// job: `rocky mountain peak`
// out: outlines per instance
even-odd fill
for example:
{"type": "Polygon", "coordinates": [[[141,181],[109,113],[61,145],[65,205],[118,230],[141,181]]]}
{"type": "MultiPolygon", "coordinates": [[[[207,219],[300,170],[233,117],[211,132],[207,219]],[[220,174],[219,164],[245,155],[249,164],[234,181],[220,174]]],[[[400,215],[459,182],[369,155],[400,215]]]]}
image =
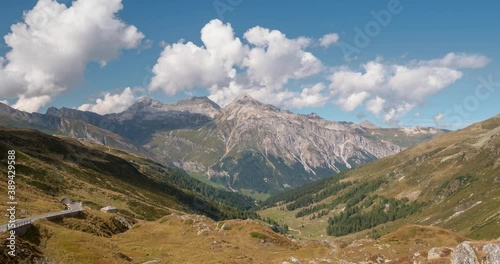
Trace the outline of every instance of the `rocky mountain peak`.
{"type": "Polygon", "coordinates": [[[46,112],[46,115],[49,115],[58,117],[62,117],[62,110],[64,109],[59,109],[55,107],[49,107],[46,112]]]}
{"type": "Polygon", "coordinates": [[[241,94],[233,100],[234,102],[247,103],[261,103],[255,99],[251,96],[247,94],[241,94]]]}
{"type": "Polygon", "coordinates": [[[224,107],[227,108],[233,106],[251,105],[258,106],[256,105],[261,105],[262,103],[247,94],[242,94],[236,97],[227,105],[224,107]]]}
{"type": "Polygon", "coordinates": [[[173,105],[182,106],[180,105],[188,106],[186,105],[195,106],[199,106],[207,108],[211,108],[214,110],[219,110],[221,107],[216,103],[207,97],[205,96],[201,96],[203,97],[193,97],[179,101],[173,105]]]}
{"type": "Polygon", "coordinates": [[[283,111],[279,108],[270,104],[266,104],[259,101],[247,94],[242,94],[234,99],[232,102],[224,107],[224,112],[229,113],[244,112],[248,114],[252,114],[253,113],[258,114],[262,114],[266,112],[270,112],[277,113],[283,111]]]}
{"type": "Polygon", "coordinates": [[[311,119],[322,119],[317,113],[313,112],[309,114],[304,115],[308,118],[311,119]]]}
{"type": "Polygon", "coordinates": [[[17,110],[13,108],[6,104],[4,104],[0,102],[0,115],[8,115],[15,114],[24,113],[24,112],[17,110]]]}
{"type": "Polygon", "coordinates": [[[188,112],[194,114],[201,114],[213,118],[218,114],[221,107],[207,97],[193,97],[173,103],[164,103],[148,97],[141,97],[138,101],[125,111],[119,114],[119,119],[124,120],[132,119],[138,116],[151,119],[158,119],[168,112],[188,112]]]}
{"type": "Polygon", "coordinates": [[[209,103],[214,105],[215,106],[220,107],[213,101],[206,96],[202,96],[198,97],[194,96],[196,97],[192,97],[182,100],[181,100],[177,102],[178,104],[185,103],[209,103]]]}
{"type": "Polygon", "coordinates": [[[359,122],[359,126],[364,128],[371,129],[375,129],[379,128],[378,126],[367,120],[364,121],[360,123],[359,122]]]}
{"type": "Polygon", "coordinates": [[[142,97],[136,101],[136,104],[146,105],[150,105],[152,104],[154,100],[152,98],[146,97],[142,97]]]}
{"type": "Polygon", "coordinates": [[[142,109],[149,108],[162,109],[165,104],[161,102],[148,97],[143,97],[139,99],[128,109],[134,110],[132,109],[142,109]]]}

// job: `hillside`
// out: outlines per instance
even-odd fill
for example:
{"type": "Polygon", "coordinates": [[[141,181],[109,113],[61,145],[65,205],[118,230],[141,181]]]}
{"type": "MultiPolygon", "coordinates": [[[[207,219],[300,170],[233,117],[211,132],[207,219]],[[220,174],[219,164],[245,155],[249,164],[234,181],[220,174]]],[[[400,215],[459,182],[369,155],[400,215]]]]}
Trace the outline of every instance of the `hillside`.
{"type": "MultiPolygon", "coordinates": [[[[96,209],[109,205],[117,206],[122,214],[139,219],[154,220],[172,212],[188,212],[204,214],[215,219],[226,218],[239,211],[236,206],[246,210],[253,205],[253,201],[246,197],[212,187],[194,179],[183,173],[121,150],[116,150],[106,147],[105,150],[115,152],[115,156],[100,150],[99,145],[83,144],[77,140],[50,136],[37,131],[17,129],[0,128],[0,153],[2,153],[0,169],[6,171],[6,151],[13,148],[16,152],[16,173],[17,196],[23,204],[24,216],[28,216],[46,213],[62,208],[59,200],[64,197],[83,202],[87,206],[96,209]]],[[[2,181],[0,187],[7,189],[6,182],[2,181]]],[[[2,204],[0,208],[4,210],[6,205],[2,204]]]]}
{"type": "Polygon", "coordinates": [[[474,239],[498,239],[500,235],[500,114],[492,118],[457,131],[442,135],[392,156],[381,159],[345,172],[331,178],[316,182],[270,198],[264,205],[268,208],[260,211],[261,215],[286,223],[296,230],[301,230],[302,236],[318,237],[323,235],[344,236],[350,234],[369,234],[375,236],[391,231],[405,223],[416,223],[421,225],[440,226],[474,239]]]}

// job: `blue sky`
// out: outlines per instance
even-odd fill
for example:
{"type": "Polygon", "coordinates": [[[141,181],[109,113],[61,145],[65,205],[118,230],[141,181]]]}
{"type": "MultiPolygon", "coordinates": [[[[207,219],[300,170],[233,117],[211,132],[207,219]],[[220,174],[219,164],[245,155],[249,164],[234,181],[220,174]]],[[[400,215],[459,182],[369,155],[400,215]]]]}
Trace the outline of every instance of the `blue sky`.
{"type": "MultiPolygon", "coordinates": [[[[102,57],[107,63],[103,66],[89,58],[77,57],[83,62],[82,73],[71,73],[69,77],[50,92],[42,88],[33,88],[37,93],[26,91],[26,96],[47,96],[51,98],[37,110],[42,112],[49,106],[78,107],[86,103],[89,110],[106,93],[119,94],[127,87],[131,87],[134,97],[149,96],[164,102],[171,102],[191,96],[213,95],[216,91],[220,92],[217,98],[225,103],[232,98],[224,88],[229,80],[215,81],[219,88],[209,89],[210,81],[203,81],[172,87],[172,76],[155,73],[152,67],[168,71],[169,65],[158,66],[157,62],[165,46],[176,43],[182,39],[204,49],[199,31],[215,18],[223,22],[215,30],[230,25],[236,37],[252,50],[258,46],[244,38],[245,32],[257,26],[265,29],[281,31],[291,43],[299,37],[308,37],[309,43],[301,46],[293,55],[310,53],[322,64],[321,70],[312,70],[297,77],[289,77],[302,69],[291,69],[283,84],[262,84],[262,80],[276,80],[275,76],[261,76],[235,84],[241,91],[251,94],[258,89],[269,89],[259,95],[267,99],[280,92],[284,100],[269,100],[273,103],[298,113],[316,112],[326,119],[357,122],[366,119],[382,126],[404,125],[439,126],[455,129],[498,114],[500,79],[499,49],[500,39],[500,4],[495,1],[482,1],[480,5],[467,1],[313,1],[253,1],[245,0],[187,1],[154,1],[122,0],[123,9],[115,13],[125,27],[133,25],[142,35],[135,35],[141,44],[132,41],[121,43],[108,52],[117,52],[116,56],[102,57]],[[378,83],[369,79],[371,75],[362,80],[351,80],[366,73],[362,65],[370,62],[384,70],[383,74],[376,70],[386,80],[378,83]],[[368,23],[378,23],[380,28],[365,47],[356,46],[355,39],[359,31],[366,33],[368,23]],[[440,84],[421,82],[412,95],[408,96],[412,88],[401,80],[419,80],[427,73],[440,84]],[[319,83],[323,84],[310,102],[296,100],[306,88],[310,88],[319,83]],[[388,12],[392,3],[400,12],[389,13],[391,17],[386,26],[380,25],[373,13],[388,12]],[[319,40],[328,33],[338,34],[338,40],[327,47],[319,46],[319,40]],[[346,60],[342,48],[347,45],[357,47],[358,53],[346,60]],[[414,75],[394,78],[396,69],[411,70],[414,75]],[[152,90],[150,82],[156,76],[159,86],[152,90]],[[367,108],[370,101],[378,107],[367,108]],[[254,90],[244,90],[253,84],[254,90]],[[339,77],[332,82],[332,75],[339,77]]],[[[0,35],[12,33],[11,26],[16,23],[28,23],[23,17],[23,11],[32,10],[38,1],[23,1],[5,0],[0,11],[0,35]]],[[[21,92],[0,92],[0,98],[15,106],[21,92]]],[[[90,44],[83,46],[96,45],[91,53],[101,54],[98,46],[107,46],[106,40],[92,41],[92,35],[83,35],[90,44]]],[[[6,57],[13,48],[23,52],[21,43],[14,47],[1,41],[0,56],[6,57]]],[[[242,66],[241,62],[235,62],[233,67],[240,76],[248,74],[252,66],[242,66]]],[[[182,61],[182,54],[176,53],[177,67],[190,71],[189,64],[182,61]]],[[[212,68],[185,73],[195,79],[195,74],[211,74],[212,68]]],[[[5,72],[19,65],[4,59],[5,72]]],[[[98,8],[101,0],[77,0],[91,2],[98,8]]],[[[38,15],[35,22],[51,19],[38,15]]],[[[59,0],[69,7],[71,1],[59,0]]],[[[63,67],[50,67],[65,72],[63,67]]],[[[50,6],[40,10],[47,13],[50,6]]],[[[0,82],[7,80],[0,75],[0,82]]],[[[173,58],[168,53],[164,57],[173,58]]]]}

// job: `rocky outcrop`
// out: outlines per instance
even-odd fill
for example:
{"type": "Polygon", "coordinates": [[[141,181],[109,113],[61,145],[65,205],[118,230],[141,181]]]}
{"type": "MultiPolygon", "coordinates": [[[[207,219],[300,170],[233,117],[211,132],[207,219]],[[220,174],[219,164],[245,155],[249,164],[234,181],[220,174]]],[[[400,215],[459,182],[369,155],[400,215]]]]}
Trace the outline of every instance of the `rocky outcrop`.
{"type": "Polygon", "coordinates": [[[135,222],[134,220],[128,219],[122,216],[118,215],[114,217],[112,221],[118,228],[121,232],[123,232],[127,230],[132,228],[134,226],[135,222]]]}
{"type": "Polygon", "coordinates": [[[478,257],[477,259],[476,253],[470,242],[466,241],[460,244],[455,248],[452,250],[450,261],[451,259],[451,264],[479,264],[478,257]]]}
{"type": "Polygon", "coordinates": [[[500,243],[482,242],[473,242],[465,241],[457,246],[453,249],[450,258],[450,263],[455,264],[500,264],[500,243]]]}
{"type": "Polygon", "coordinates": [[[484,246],[483,244],[482,250],[486,255],[485,259],[484,264],[500,264],[500,244],[485,244],[484,246]]]}

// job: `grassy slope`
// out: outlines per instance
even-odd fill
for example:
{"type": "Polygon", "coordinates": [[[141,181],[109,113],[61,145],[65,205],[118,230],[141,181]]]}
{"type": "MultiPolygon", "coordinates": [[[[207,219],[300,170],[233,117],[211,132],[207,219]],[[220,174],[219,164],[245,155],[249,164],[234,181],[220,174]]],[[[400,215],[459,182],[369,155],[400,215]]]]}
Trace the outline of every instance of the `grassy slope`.
{"type": "MultiPolygon", "coordinates": [[[[7,149],[16,149],[16,170],[17,198],[20,203],[20,209],[25,210],[26,214],[21,216],[35,215],[61,209],[59,201],[62,197],[68,197],[74,200],[83,201],[86,205],[95,209],[108,205],[115,205],[122,213],[141,219],[157,219],[173,211],[182,211],[203,213],[216,218],[223,217],[224,212],[214,204],[188,191],[182,190],[166,182],[161,182],[146,176],[134,167],[130,161],[88,147],[75,140],[64,138],[57,138],[35,131],[28,130],[0,128],[0,168],[2,172],[7,171],[6,164],[7,149]]],[[[6,181],[0,181],[0,188],[6,190],[6,181]]],[[[0,210],[5,210],[5,203],[1,203],[0,210]]],[[[123,152],[126,159],[132,156],[123,152]]]]}
{"type": "MultiPolygon", "coordinates": [[[[406,197],[410,200],[415,200],[429,204],[420,213],[392,223],[379,226],[378,229],[384,228],[391,231],[405,223],[417,223],[425,225],[437,225],[460,233],[475,239],[492,239],[500,237],[500,116],[496,116],[488,120],[473,125],[465,129],[440,136],[393,156],[385,158],[346,172],[343,180],[356,180],[363,181],[379,179],[385,179],[389,182],[372,194],[400,199],[406,197]]],[[[319,219],[310,220],[308,216],[300,218],[295,218],[295,213],[300,209],[290,212],[280,210],[281,206],[264,209],[260,214],[287,223],[296,229],[301,230],[302,236],[308,236],[317,237],[325,234],[327,215],[319,219]]],[[[336,212],[330,212],[330,217],[336,212]]],[[[361,232],[361,236],[368,232],[361,232]]],[[[327,203],[322,201],[318,203],[327,203]]]]}
{"type": "MultiPolygon", "coordinates": [[[[411,263],[417,251],[422,257],[417,260],[427,259],[427,251],[435,247],[453,247],[467,239],[462,236],[438,227],[428,227],[413,225],[406,225],[393,232],[378,239],[342,240],[304,240],[290,239],[273,232],[266,226],[251,220],[231,220],[219,222],[197,215],[168,215],[156,221],[146,221],[137,223],[133,228],[120,234],[104,235],[97,231],[109,231],[110,215],[92,211],[87,213],[85,218],[67,218],[62,221],[40,221],[35,228],[17,240],[26,248],[29,244],[31,255],[43,255],[46,259],[62,263],[72,264],[101,263],[111,264],[120,263],[144,263],[148,261],[152,263],[281,263],[294,257],[304,263],[336,263],[341,260],[359,263],[380,255],[397,263],[411,263]]],[[[450,263],[444,260],[431,263],[450,263]]],[[[0,233],[0,239],[4,240],[5,236],[0,233]]],[[[5,256],[0,256],[0,261],[5,260],[5,256]]],[[[485,242],[473,242],[477,244],[485,242]]]]}

